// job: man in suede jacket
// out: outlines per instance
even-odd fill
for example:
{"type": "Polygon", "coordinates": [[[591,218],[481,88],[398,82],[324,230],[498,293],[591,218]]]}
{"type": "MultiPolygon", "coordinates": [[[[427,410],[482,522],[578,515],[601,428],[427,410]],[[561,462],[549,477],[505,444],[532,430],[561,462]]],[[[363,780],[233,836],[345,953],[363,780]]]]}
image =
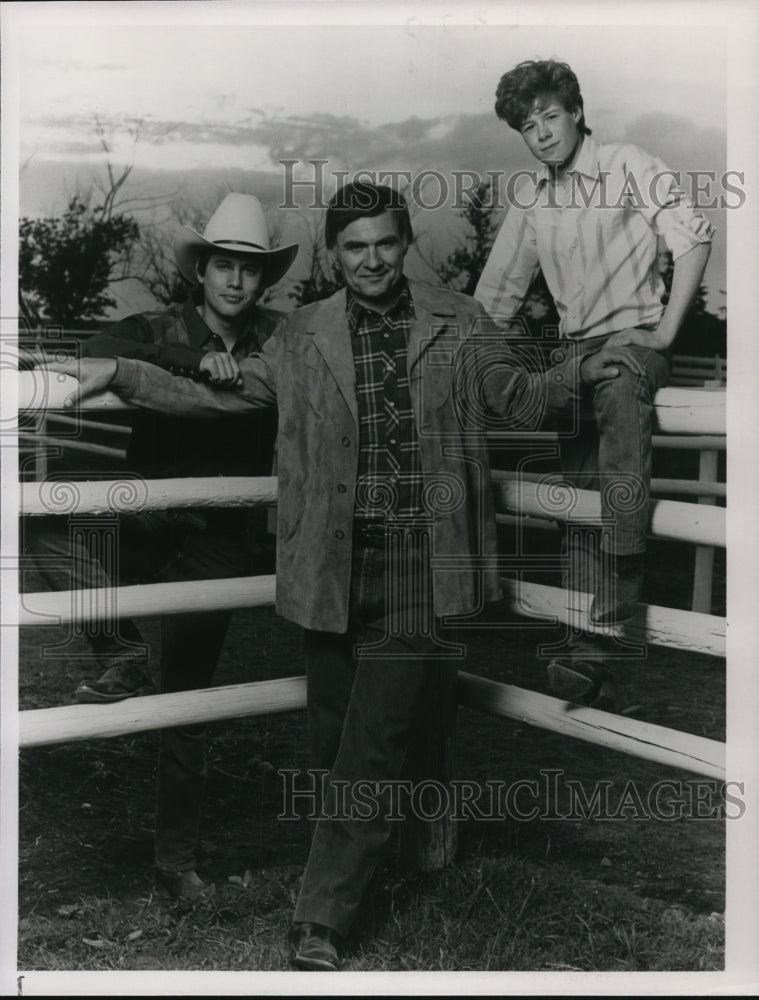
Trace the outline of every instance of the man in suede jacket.
{"type": "Polygon", "coordinates": [[[487,313],[470,297],[405,278],[402,267],[412,236],[406,201],[389,187],[348,183],[332,199],[326,215],[326,242],[347,286],[330,298],[285,316],[258,356],[240,361],[241,388],[224,390],[173,376],[137,361],[89,362],[78,368],[58,368],[81,378],[78,398],[110,388],[133,405],[195,417],[222,416],[276,404],[279,412],[279,478],[276,611],[304,628],[312,767],[329,772],[290,936],[292,962],[300,969],[336,970],[377,862],[391,835],[390,785],[402,775],[406,753],[434,687],[442,714],[450,707],[458,662],[443,638],[443,617],[472,614],[499,596],[495,526],[485,438],[486,407],[521,429],[576,404],[580,381],[613,377],[626,362],[623,349],[581,366],[577,357],[546,374],[527,374],[489,334],[487,313]],[[358,807],[367,790],[374,796],[369,817],[358,807]],[[337,795],[348,813],[337,818],[337,795]]]}

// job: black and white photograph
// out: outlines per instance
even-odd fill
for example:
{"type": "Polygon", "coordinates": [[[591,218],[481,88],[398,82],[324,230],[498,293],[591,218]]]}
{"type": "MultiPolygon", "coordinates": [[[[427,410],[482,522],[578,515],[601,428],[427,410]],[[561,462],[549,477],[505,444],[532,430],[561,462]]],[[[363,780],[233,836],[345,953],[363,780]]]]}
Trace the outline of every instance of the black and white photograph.
{"type": "Polygon", "coordinates": [[[747,1],[634,3],[225,2],[2,3],[1,567],[0,968],[3,995],[754,994],[759,986],[757,578],[757,210],[759,8],[747,1]]]}

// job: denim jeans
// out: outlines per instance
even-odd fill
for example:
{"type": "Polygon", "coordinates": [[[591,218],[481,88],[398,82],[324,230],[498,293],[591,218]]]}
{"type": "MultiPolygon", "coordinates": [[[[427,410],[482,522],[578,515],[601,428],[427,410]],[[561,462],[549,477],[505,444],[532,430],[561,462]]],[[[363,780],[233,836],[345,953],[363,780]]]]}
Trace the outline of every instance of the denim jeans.
{"type": "MultiPolygon", "coordinates": [[[[571,435],[560,437],[560,461],[565,479],[577,488],[600,491],[603,528],[599,529],[568,530],[563,546],[569,567],[564,576],[564,587],[592,594],[596,592],[604,565],[608,566],[615,556],[644,554],[649,515],[654,397],[656,391],[666,385],[670,371],[669,353],[633,345],[629,349],[645,365],[645,375],[639,377],[620,364],[618,378],[605,380],[586,390],[581,400],[579,419],[571,435]]],[[[573,636],[569,643],[570,656],[606,660],[614,647],[608,638],[583,632],[573,636]]],[[[601,350],[608,337],[579,341],[575,347],[583,356],[601,350]]],[[[570,425],[560,425],[559,430],[568,430],[570,425]]]]}
{"type": "MultiPolygon", "coordinates": [[[[431,572],[423,545],[405,542],[386,548],[354,543],[349,621],[347,634],[305,631],[311,764],[330,771],[323,804],[324,815],[318,819],[294,917],[296,922],[315,922],[332,928],[344,936],[350,932],[372,874],[397,822],[387,818],[391,808],[389,788],[378,794],[376,815],[369,819],[351,818],[329,819],[336,812],[336,788],[345,783],[348,814],[353,801],[351,793],[357,781],[380,782],[396,779],[445,781],[447,773],[412,774],[406,761],[409,748],[417,739],[444,742],[455,717],[456,663],[442,658],[432,610],[431,572]]],[[[434,758],[443,761],[443,750],[434,758]]]]}
{"type": "MultiPolygon", "coordinates": [[[[56,590],[106,588],[118,583],[177,582],[198,579],[217,579],[243,575],[247,569],[245,529],[240,519],[216,518],[213,512],[198,526],[181,518],[158,512],[120,515],[111,522],[115,546],[104,544],[94,519],[89,519],[90,530],[77,531],[74,518],[26,519],[24,540],[26,549],[49,588],[56,590]]],[[[155,856],[157,867],[172,873],[194,868],[206,774],[205,753],[205,726],[198,724],[162,730],[159,755],[156,820],[155,856]]],[[[168,615],[161,622],[160,692],[167,693],[210,686],[231,619],[231,611],[168,615]]],[[[86,637],[101,670],[124,659],[147,659],[148,649],[133,621],[118,618],[116,630],[96,621],[87,626],[86,637]]]]}

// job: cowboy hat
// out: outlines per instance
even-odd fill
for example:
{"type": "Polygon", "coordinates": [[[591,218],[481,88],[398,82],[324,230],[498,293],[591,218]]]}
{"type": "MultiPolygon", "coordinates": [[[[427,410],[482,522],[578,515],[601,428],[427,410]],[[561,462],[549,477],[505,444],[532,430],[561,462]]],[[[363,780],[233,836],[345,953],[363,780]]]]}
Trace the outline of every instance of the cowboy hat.
{"type": "Polygon", "coordinates": [[[261,203],[255,196],[241,193],[230,193],[224,199],[208,221],[203,234],[197,232],[189,226],[183,225],[175,236],[174,247],[176,264],[181,274],[192,284],[199,284],[195,265],[202,250],[227,251],[254,255],[262,260],[262,289],[274,284],[287,272],[298,252],[297,244],[271,250],[269,233],[261,203]]]}

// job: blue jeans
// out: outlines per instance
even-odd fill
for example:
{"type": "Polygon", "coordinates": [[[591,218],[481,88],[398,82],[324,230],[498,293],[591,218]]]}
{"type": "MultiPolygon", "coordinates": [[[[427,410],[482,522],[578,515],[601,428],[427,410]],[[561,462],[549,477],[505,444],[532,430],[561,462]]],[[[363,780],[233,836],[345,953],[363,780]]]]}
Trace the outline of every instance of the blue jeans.
{"type": "MultiPolygon", "coordinates": [[[[329,819],[335,812],[337,782],[347,782],[349,810],[352,801],[350,793],[357,781],[381,782],[400,778],[446,780],[448,773],[418,775],[404,769],[409,748],[416,739],[444,743],[455,718],[456,663],[440,659],[441,648],[435,636],[429,560],[421,545],[411,544],[388,548],[363,545],[354,541],[349,622],[346,635],[305,630],[311,765],[330,771],[323,804],[324,816],[317,821],[294,918],[296,922],[315,922],[332,928],[345,937],[349,933],[377,863],[393,832],[389,789],[379,795],[377,815],[370,819],[329,819]],[[433,713],[428,706],[434,701],[438,707],[433,713]]],[[[446,772],[450,762],[441,765],[446,772]]]]}
{"type": "MultiPolygon", "coordinates": [[[[638,377],[621,364],[618,378],[603,381],[585,391],[581,400],[579,425],[571,436],[560,436],[560,461],[565,479],[577,488],[600,491],[603,529],[569,530],[562,547],[569,564],[562,583],[569,589],[594,594],[602,572],[603,551],[614,556],[639,555],[645,552],[649,510],[654,409],[653,402],[656,391],[666,385],[670,372],[669,353],[632,345],[630,349],[646,367],[645,375],[638,377]]],[[[606,637],[583,632],[570,637],[568,655],[580,658],[607,659],[613,655],[613,642],[606,637]]],[[[576,350],[584,356],[600,351],[608,337],[576,342],[576,350]]],[[[559,426],[560,431],[569,429],[569,424],[559,426]]]]}
{"type": "MultiPolygon", "coordinates": [[[[108,588],[117,583],[175,582],[197,579],[218,579],[243,575],[248,571],[243,520],[208,514],[206,527],[161,512],[121,515],[111,520],[115,546],[104,544],[95,519],[89,518],[87,530],[76,531],[74,518],[26,519],[24,545],[47,585],[54,590],[108,588]]],[[[155,844],[156,866],[171,873],[194,869],[206,775],[204,724],[162,730],[159,753],[155,844]]],[[[231,619],[231,611],[168,615],[161,620],[160,692],[175,692],[210,686],[231,619]]],[[[124,659],[147,661],[148,649],[134,623],[128,619],[117,619],[115,631],[98,622],[89,623],[85,635],[101,670],[124,659]]]]}

